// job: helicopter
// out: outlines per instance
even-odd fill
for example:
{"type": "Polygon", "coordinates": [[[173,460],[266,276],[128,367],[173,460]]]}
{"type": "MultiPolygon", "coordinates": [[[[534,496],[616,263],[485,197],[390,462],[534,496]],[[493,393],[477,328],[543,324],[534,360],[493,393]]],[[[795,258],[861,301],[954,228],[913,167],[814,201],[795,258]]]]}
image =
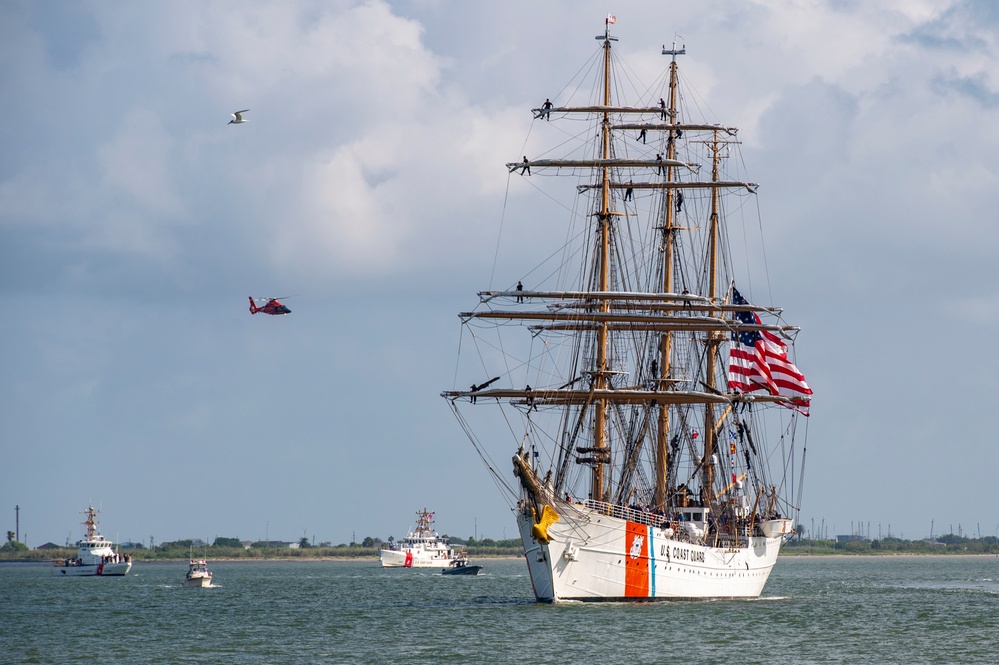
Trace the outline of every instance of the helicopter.
{"type": "Polygon", "coordinates": [[[249,308],[251,315],[259,312],[271,315],[285,315],[291,313],[290,309],[280,302],[279,298],[269,298],[265,297],[255,298],[250,295],[249,300],[250,303],[249,308]],[[255,301],[267,301],[263,306],[257,306],[255,301]]]}

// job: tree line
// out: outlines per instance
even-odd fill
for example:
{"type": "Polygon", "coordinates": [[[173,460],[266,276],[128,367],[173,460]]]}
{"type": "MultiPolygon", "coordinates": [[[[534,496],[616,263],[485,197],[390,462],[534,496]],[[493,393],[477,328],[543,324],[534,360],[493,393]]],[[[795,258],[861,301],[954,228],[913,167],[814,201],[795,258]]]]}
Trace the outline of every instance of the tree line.
{"type": "MultiPolygon", "coordinates": [[[[392,546],[395,540],[390,536],[385,542],[379,537],[367,536],[359,542],[342,543],[336,545],[326,542],[316,545],[303,536],[292,548],[288,543],[277,541],[252,541],[248,547],[237,537],[216,537],[211,544],[195,539],[185,539],[160,543],[152,548],[140,543],[128,543],[121,546],[121,551],[128,551],[134,560],[183,559],[190,557],[224,559],[284,558],[354,558],[377,557],[379,549],[392,546]]],[[[471,556],[519,556],[523,554],[523,547],[519,539],[498,540],[467,538],[451,538],[450,543],[457,548],[465,550],[471,556]]],[[[71,547],[45,550],[30,550],[11,536],[6,544],[0,548],[0,560],[41,560],[67,558],[75,555],[77,548],[71,547]]]]}
{"type": "Polygon", "coordinates": [[[865,539],[860,537],[836,541],[792,538],[781,550],[781,555],[808,554],[854,554],[858,555],[911,554],[999,554],[999,538],[992,536],[977,538],[970,538],[948,533],[935,539],[907,540],[896,538],[865,539]]]}

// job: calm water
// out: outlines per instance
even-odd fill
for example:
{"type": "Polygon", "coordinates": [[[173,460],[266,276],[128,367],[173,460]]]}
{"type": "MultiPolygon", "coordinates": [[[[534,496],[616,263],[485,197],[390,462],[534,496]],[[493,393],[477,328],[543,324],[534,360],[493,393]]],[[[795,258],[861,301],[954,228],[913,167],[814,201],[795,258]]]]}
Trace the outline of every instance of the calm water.
{"type": "Polygon", "coordinates": [[[187,567],[184,563],[138,563],[126,578],[56,578],[42,565],[0,564],[0,662],[7,663],[425,663],[751,663],[786,664],[819,663],[999,663],[999,558],[781,558],[761,600],[638,604],[572,604],[553,606],[534,603],[523,562],[483,560],[484,573],[477,577],[442,577],[437,571],[383,570],[374,562],[209,562],[219,588],[185,590],[180,584],[187,567]]]}

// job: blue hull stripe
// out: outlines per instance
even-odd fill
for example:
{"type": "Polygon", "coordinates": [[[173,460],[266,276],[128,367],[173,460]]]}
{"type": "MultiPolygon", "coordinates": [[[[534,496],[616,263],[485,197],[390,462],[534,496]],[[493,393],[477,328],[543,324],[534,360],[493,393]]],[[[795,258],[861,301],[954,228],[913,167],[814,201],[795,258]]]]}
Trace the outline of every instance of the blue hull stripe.
{"type": "Polygon", "coordinates": [[[652,526],[648,526],[648,541],[649,545],[648,549],[649,553],[650,577],[650,584],[649,589],[650,597],[656,597],[655,574],[656,569],[655,564],[655,552],[652,526]]]}

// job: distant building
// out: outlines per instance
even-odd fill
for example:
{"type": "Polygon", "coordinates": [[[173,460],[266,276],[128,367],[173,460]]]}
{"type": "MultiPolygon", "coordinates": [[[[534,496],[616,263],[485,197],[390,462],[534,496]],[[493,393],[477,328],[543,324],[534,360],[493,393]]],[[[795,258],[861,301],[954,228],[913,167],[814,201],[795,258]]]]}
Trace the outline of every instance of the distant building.
{"type": "Polygon", "coordinates": [[[43,551],[55,549],[62,549],[62,546],[55,544],[51,542],[48,542],[34,549],[39,550],[43,551]]]}
{"type": "Polygon", "coordinates": [[[245,547],[249,549],[255,544],[259,547],[274,548],[274,549],[298,547],[298,543],[293,543],[285,541],[274,541],[268,540],[266,541],[243,541],[245,547]]]}
{"type": "Polygon", "coordinates": [[[836,538],[837,542],[845,543],[850,542],[864,542],[867,540],[864,536],[857,534],[851,535],[837,535],[836,538]]]}

